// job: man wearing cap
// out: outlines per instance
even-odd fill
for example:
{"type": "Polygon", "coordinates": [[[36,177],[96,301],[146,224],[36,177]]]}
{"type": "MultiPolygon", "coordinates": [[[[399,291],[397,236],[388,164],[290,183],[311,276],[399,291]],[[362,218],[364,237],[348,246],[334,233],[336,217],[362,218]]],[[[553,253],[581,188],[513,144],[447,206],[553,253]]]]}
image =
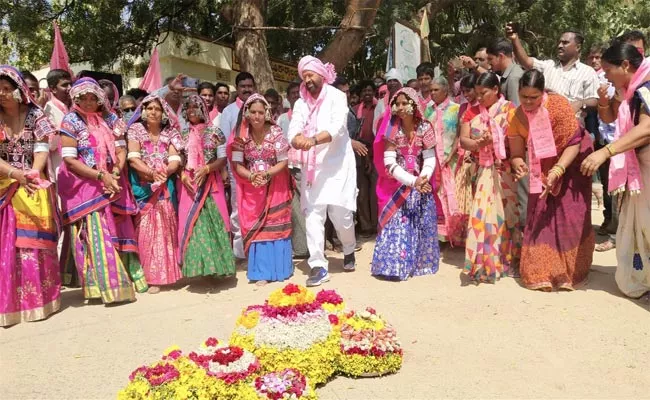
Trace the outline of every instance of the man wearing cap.
{"type": "Polygon", "coordinates": [[[333,65],[323,63],[315,57],[307,56],[301,59],[298,66],[299,74],[303,81],[300,87],[300,99],[294,104],[293,117],[289,125],[288,138],[291,144],[299,153],[302,173],[301,188],[301,205],[306,217],[307,239],[310,257],[308,261],[311,271],[306,286],[317,286],[329,280],[328,263],[324,253],[324,225],[327,215],[331,219],[343,248],[345,271],[355,271],[355,237],[353,213],[356,209],[356,166],[354,154],[347,130],[347,119],[348,111],[346,95],[330,85],[337,78],[333,65]]]}

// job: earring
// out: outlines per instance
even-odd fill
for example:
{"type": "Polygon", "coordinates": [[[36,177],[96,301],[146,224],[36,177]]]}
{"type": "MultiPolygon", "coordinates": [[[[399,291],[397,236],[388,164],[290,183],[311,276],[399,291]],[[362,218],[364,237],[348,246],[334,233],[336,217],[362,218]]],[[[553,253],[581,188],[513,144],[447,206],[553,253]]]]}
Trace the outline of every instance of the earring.
{"type": "Polygon", "coordinates": [[[394,103],[391,108],[391,113],[394,115],[398,113],[398,109],[396,105],[394,103]]]}
{"type": "Polygon", "coordinates": [[[244,117],[247,118],[251,117],[250,116],[250,113],[248,109],[244,112],[244,117]]]}
{"type": "Polygon", "coordinates": [[[17,87],[12,93],[12,95],[13,99],[17,101],[18,103],[22,103],[22,97],[21,92],[17,87]]]}
{"type": "Polygon", "coordinates": [[[414,109],[413,105],[409,103],[406,107],[405,110],[406,113],[410,115],[412,115],[414,113],[414,109]]]}
{"type": "Polygon", "coordinates": [[[272,119],[272,117],[270,109],[266,109],[265,114],[265,120],[270,122],[272,119]]]}

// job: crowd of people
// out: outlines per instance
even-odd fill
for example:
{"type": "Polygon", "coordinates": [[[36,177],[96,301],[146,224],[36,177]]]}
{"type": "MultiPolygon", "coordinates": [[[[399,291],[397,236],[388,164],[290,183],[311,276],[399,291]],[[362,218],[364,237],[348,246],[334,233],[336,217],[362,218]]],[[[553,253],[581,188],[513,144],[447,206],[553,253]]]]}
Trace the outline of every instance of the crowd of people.
{"type": "Polygon", "coordinates": [[[43,319],[60,309],[60,286],[80,286],[86,299],[100,299],[104,304],[134,301],[137,293],[153,293],[184,278],[207,276],[229,278],[246,260],[248,280],[258,285],[289,279],[294,271],[293,258],[306,258],[311,271],[306,284],[315,287],[329,280],[326,241],[343,253],[343,270],[353,272],[356,266],[357,238],[377,237],[369,273],[378,278],[398,281],[438,272],[441,244],[466,248],[463,270],[471,283],[494,283],[504,276],[521,277],[522,286],[535,290],[572,290],[587,279],[594,252],[617,248],[616,282],[625,295],[638,298],[650,290],[650,243],[643,227],[650,213],[650,61],[645,58],[646,38],[637,30],[590,49],[585,64],[580,61],[584,37],[572,30],[560,35],[555,61],[529,57],[512,25],[507,25],[505,38],[497,38],[471,56],[459,56],[462,67],[450,62],[447,77],[437,76],[434,63],[426,62],[417,67],[417,79],[405,80],[396,69],[354,85],[316,57],[304,56],[298,64],[299,79],[287,85],[286,100],[274,89],[258,94],[255,79],[248,71],[237,74],[233,98],[227,85],[203,82],[195,88],[183,87],[183,75],[167,79],[164,86],[151,94],[134,88],[121,97],[112,82],[72,76],[62,69],[48,72],[48,92],[40,90],[33,75],[0,65],[0,291],[0,326],[43,319]],[[591,219],[592,180],[598,175],[604,189],[605,222],[598,231],[610,238],[596,248],[591,219]]]}

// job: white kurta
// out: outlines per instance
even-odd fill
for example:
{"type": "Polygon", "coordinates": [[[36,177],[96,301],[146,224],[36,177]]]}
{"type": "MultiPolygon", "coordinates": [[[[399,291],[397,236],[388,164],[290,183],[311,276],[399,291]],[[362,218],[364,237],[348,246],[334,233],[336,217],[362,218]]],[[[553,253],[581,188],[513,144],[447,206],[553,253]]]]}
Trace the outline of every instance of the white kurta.
{"type": "MultiPolygon", "coordinates": [[[[60,141],[59,135],[56,135],[49,140],[50,150],[47,167],[49,179],[51,182],[55,183],[59,168],[62,162],[62,158],[58,149],[60,141]]],[[[65,113],[55,106],[52,101],[48,101],[44,108],[44,112],[57,131],[60,129],[62,121],[65,116],[65,113]]]]}
{"type": "MultiPolygon", "coordinates": [[[[316,161],[314,181],[311,186],[307,186],[306,169],[303,165],[303,179],[301,179],[301,205],[303,210],[308,210],[316,206],[330,205],[339,206],[352,211],[356,211],[356,162],[347,129],[347,118],[348,110],[346,94],[329,85],[324,85],[325,97],[317,116],[317,132],[327,131],[332,137],[332,142],[316,145],[316,161]]],[[[309,108],[302,98],[295,103],[288,131],[288,139],[290,143],[296,135],[303,132],[309,115],[309,108]]]]}

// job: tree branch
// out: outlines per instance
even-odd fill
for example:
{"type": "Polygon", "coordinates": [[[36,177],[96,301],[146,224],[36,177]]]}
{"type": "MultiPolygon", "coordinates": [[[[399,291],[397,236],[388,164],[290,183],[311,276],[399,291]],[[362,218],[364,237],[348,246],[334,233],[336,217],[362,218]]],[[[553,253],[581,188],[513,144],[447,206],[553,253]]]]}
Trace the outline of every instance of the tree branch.
{"type": "Polygon", "coordinates": [[[233,26],[233,30],[250,30],[273,31],[283,31],[304,32],[320,30],[339,30],[343,29],[356,30],[366,30],[366,27],[360,26],[320,26],[304,28],[282,27],[271,27],[267,26],[261,27],[253,27],[238,25],[233,26]]]}

